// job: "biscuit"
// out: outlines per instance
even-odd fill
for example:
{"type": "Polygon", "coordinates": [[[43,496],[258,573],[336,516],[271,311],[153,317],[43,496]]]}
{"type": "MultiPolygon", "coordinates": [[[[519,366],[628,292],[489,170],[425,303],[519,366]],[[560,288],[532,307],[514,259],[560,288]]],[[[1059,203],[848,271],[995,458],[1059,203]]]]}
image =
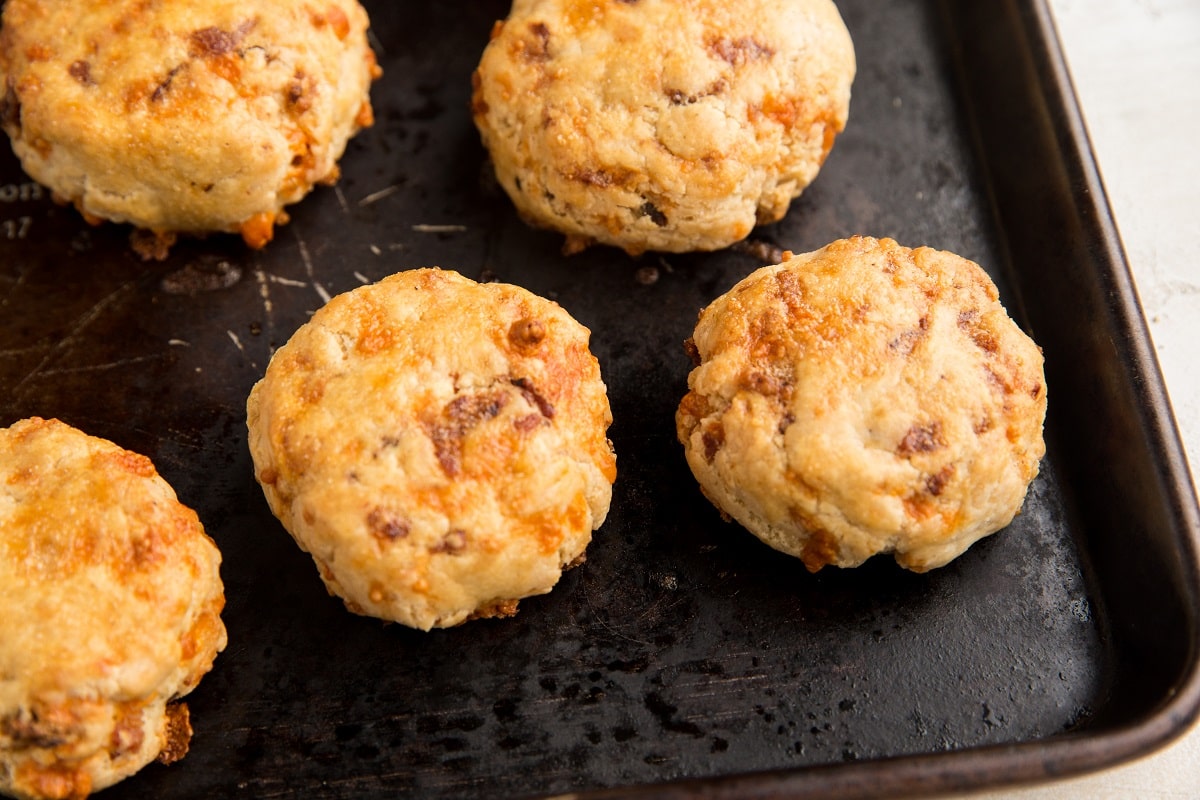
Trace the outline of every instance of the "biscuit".
{"type": "Polygon", "coordinates": [[[561,0],[515,0],[508,18],[495,26],[473,78],[473,116],[501,184],[526,222],[566,233],[568,252],[598,241],[636,254],[648,250],[677,252],[720,249],[746,237],[755,225],[782,219],[792,199],[813,181],[847,119],[855,59],[849,34],[832,0],[750,0],[734,3],[711,0],[604,0],[587,4],[561,0]]]}
{"type": "Polygon", "coordinates": [[[23,798],[80,798],[129,776],[152,760],[173,761],[185,755],[191,732],[186,705],[178,700],[197,685],[227,641],[220,615],[224,602],[219,553],[193,511],[182,504],[148,459],[54,420],[31,418],[0,430],[0,793],[23,798]]]}
{"type": "Polygon", "coordinates": [[[0,37],[0,119],[26,172],[90,220],[128,223],[149,233],[145,255],[163,257],[176,233],[239,232],[251,247],[261,247],[272,238],[275,224],[286,221],[285,206],[299,201],[317,184],[337,181],[338,162],[351,135],[373,121],[368,86],[380,74],[366,36],[367,14],[355,0],[187,0],[168,4],[129,0],[7,0],[0,37]]]}
{"type": "Polygon", "coordinates": [[[616,459],[605,433],[612,417],[597,361],[589,350],[589,332],[556,304],[513,285],[477,283],[448,270],[424,269],[404,272],[333,298],[277,351],[247,400],[249,442],[257,477],[274,514],[316,564],[326,587],[353,611],[421,629],[453,626],[471,618],[515,614],[518,599],[549,592],[565,567],[581,561],[592,534],[608,514],[616,459]]]}
{"type": "Polygon", "coordinates": [[[705,495],[720,509],[772,547],[797,557],[813,572],[825,565],[856,566],[876,553],[892,553],[900,565],[918,573],[947,564],[977,540],[1008,525],[1021,506],[1045,450],[1042,431],[1047,399],[1041,351],[1006,314],[994,283],[978,265],[956,255],[927,248],[907,249],[890,240],[855,237],[754,272],[702,311],[689,346],[696,364],[675,418],[688,463],[705,495]]]}

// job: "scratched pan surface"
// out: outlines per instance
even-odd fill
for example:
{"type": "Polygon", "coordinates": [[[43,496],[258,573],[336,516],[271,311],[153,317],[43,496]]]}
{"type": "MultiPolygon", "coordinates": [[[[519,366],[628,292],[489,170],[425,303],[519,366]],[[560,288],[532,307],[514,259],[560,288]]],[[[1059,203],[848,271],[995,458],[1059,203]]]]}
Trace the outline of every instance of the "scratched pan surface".
{"type": "Polygon", "coordinates": [[[315,191],[266,250],[250,253],[229,236],[179,244],[164,263],[139,262],[118,226],[91,228],[28,182],[9,153],[0,158],[0,425],[31,415],[54,416],[150,456],[223,549],[229,647],[190,700],[196,732],[189,757],[172,767],[152,765],[105,796],[496,797],[615,790],[665,794],[850,796],[972,787],[1091,769],[1146,751],[1175,734],[1196,709],[1196,514],[1151,356],[1040,3],[953,4],[843,0],[841,8],[857,44],[859,68],[849,126],[819,178],[781,223],[755,232],[755,240],[801,252],[858,231],[958,251],[987,267],[1013,313],[1047,349],[1050,388],[1049,455],[1016,522],[941,571],[917,577],[880,558],[857,570],[814,575],[721,519],[695,488],[672,431],[689,364],[681,347],[700,308],[762,262],[746,251],[634,259],[603,247],[564,259],[557,236],[527,230],[489,180],[467,109],[471,71],[503,2],[463,2],[369,4],[384,75],[373,92],[378,124],[349,145],[339,186],[315,191]],[[243,401],[271,355],[329,296],[406,268],[428,264],[519,284],[556,300],[588,327],[610,391],[620,472],[610,516],[579,567],[548,596],[523,601],[518,617],[425,634],[351,615],[325,593],[312,566],[270,514],[250,472],[243,401]]]}

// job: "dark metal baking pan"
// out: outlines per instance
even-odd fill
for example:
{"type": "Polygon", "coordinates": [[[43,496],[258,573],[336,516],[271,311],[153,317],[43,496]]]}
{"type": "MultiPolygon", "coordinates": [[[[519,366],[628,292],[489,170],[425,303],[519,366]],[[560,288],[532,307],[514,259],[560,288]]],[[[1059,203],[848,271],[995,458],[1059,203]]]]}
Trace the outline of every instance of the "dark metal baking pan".
{"type": "Polygon", "coordinates": [[[0,425],[30,415],[53,416],[150,456],[184,501],[196,508],[224,555],[229,646],[190,700],[196,731],[189,757],[170,767],[152,766],[105,794],[110,797],[504,797],[576,792],[597,796],[848,797],[933,793],[1041,780],[1098,768],[1150,751],[1182,731],[1200,706],[1196,503],[1149,342],[1045,6],[1037,0],[986,3],[842,0],[860,61],[849,125],[819,177],[782,222],[755,232],[756,241],[800,252],[857,232],[956,251],[986,266],[1012,312],[1046,350],[1049,388],[1048,454],[1019,519],[942,570],[914,576],[879,558],[858,569],[810,574],[721,518],[694,486],[672,428],[690,364],[681,347],[701,307],[760,264],[751,250],[633,258],[605,247],[563,258],[558,236],[526,229],[490,181],[468,110],[470,74],[504,1],[369,3],[384,77],[373,90],[378,123],[348,147],[340,185],[313,193],[265,251],[249,252],[230,236],[181,243],[162,264],[139,261],[119,226],[92,228],[29,184],[10,155],[0,159],[0,425]],[[610,390],[620,471],[611,514],[580,566],[550,594],[522,602],[519,616],[425,634],[351,615],[324,591],[311,564],[271,516],[251,474],[244,429],[244,399],[274,350],[329,296],[405,268],[428,264],[516,283],[553,298],[589,327],[610,390]]]}

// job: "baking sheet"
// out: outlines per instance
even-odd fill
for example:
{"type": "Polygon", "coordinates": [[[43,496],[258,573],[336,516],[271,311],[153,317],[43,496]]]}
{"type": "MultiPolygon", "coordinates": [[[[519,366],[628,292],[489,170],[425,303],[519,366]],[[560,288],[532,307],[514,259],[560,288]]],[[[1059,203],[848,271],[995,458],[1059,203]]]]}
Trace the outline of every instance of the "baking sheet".
{"type": "Polygon", "coordinates": [[[944,569],[918,577],[879,558],[858,569],[813,575],[720,517],[697,490],[672,431],[690,362],[681,348],[701,307],[762,263],[751,249],[633,258],[603,247],[564,259],[559,236],[526,229],[491,181],[468,111],[471,72],[503,1],[465,0],[439,3],[367,3],[384,76],[372,92],[378,124],[350,143],[338,187],[317,189],[267,249],[250,253],[232,236],[180,243],[164,263],[138,261],[119,226],[91,228],[28,181],[7,151],[0,164],[0,425],[31,415],[53,416],[150,456],[223,550],[230,645],[189,700],[196,733],[187,759],[169,767],[151,765],[104,796],[501,797],[576,792],[733,796],[797,793],[842,797],[969,788],[1093,769],[1150,749],[1178,732],[1197,708],[1196,512],[1158,377],[1042,4],[1034,0],[978,4],[841,0],[860,63],[849,124],[819,177],[781,222],[755,231],[754,241],[801,252],[858,232],[955,251],[981,263],[999,283],[1006,305],[1047,351],[1049,452],[1019,519],[944,569]],[[347,614],[269,512],[254,480],[245,443],[244,398],[272,354],[328,297],[402,269],[430,264],[519,284],[557,301],[590,329],[612,402],[619,473],[610,516],[579,567],[549,595],[522,601],[519,616],[425,634],[347,614]]]}

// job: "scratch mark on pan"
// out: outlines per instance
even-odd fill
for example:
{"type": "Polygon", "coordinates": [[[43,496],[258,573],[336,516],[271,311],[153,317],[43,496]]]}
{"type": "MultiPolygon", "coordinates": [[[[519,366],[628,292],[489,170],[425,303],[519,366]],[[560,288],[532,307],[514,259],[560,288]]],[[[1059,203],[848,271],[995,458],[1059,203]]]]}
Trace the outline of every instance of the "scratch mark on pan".
{"type": "Polygon", "coordinates": [[[305,268],[306,274],[311,283],[315,278],[313,262],[309,253],[306,242],[295,232],[295,228],[292,228],[294,237],[297,242],[300,255],[305,268]]]}
{"type": "Polygon", "coordinates": [[[17,276],[11,283],[10,287],[0,299],[0,309],[8,304],[10,298],[16,291],[22,287],[26,280],[28,272],[20,272],[17,276]]]}
{"type": "Polygon", "coordinates": [[[90,324],[100,317],[109,307],[119,302],[124,295],[128,295],[134,286],[134,282],[126,282],[102,298],[89,309],[72,322],[70,329],[50,350],[33,369],[14,385],[10,391],[12,396],[18,396],[25,386],[41,374],[52,363],[55,358],[69,351],[74,343],[90,324]]]}
{"type": "Polygon", "coordinates": [[[371,283],[370,279],[360,272],[354,270],[353,274],[355,278],[359,280],[363,285],[371,283]]]}
{"type": "Polygon", "coordinates": [[[96,372],[103,372],[144,362],[160,360],[165,357],[164,353],[144,356],[134,357],[101,364],[92,364],[83,366],[44,370],[41,374],[45,377],[96,372]]]}
{"type": "Polygon", "coordinates": [[[281,277],[273,274],[269,274],[268,278],[270,282],[286,286],[302,288],[309,286],[307,282],[281,277]]]}
{"type": "Polygon", "coordinates": [[[226,333],[237,348],[244,356],[245,353],[245,348],[237,335],[231,330],[226,330],[226,333]]]}
{"type": "MultiPolygon", "coordinates": [[[[255,273],[259,288],[259,295],[263,302],[264,316],[264,327],[268,335],[268,343],[272,339],[275,330],[273,312],[273,304],[270,294],[270,283],[266,272],[258,268],[255,273]]],[[[268,347],[269,352],[274,353],[274,346],[269,344],[268,347]]]]}
{"type": "Polygon", "coordinates": [[[365,207],[371,205],[396,193],[402,188],[402,184],[394,184],[367,195],[358,201],[359,207],[365,207]]]}
{"type": "Polygon", "coordinates": [[[191,347],[190,343],[185,340],[174,338],[168,340],[168,345],[176,346],[191,347]]]}
{"type": "MultiPolygon", "coordinates": [[[[585,591],[584,596],[592,612],[591,616],[600,626],[616,637],[631,642],[644,645],[651,645],[651,642],[629,636],[611,624],[602,617],[598,615],[596,607],[592,599],[590,591],[585,591]]],[[[638,616],[638,621],[645,618],[648,611],[638,616]]]]}
{"type": "Polygon", "coordinates": [[[411,226],[414,232],[423,233],[455,233],[467,231],[467,226],[459,224],[416,224],[411,226]]]}
{"type": "Polygon", "coordinates": [[[266,273],[261,270],[256,270],[255,274],[256,280],[259,286],[259,295],[263,302],[263,309],[270,326],[273,309],[273,305],[270,297],[269,286],[266,273]]]}
{"type": "Polygon", "coordinates": [[[44,353],[51,349],[51,345],[42,344],[25,347],[5,349],[0,351],[0,358],[4,358],[19,357],[33,354],[44,353]]]}
{"type": "Polygon", "coordinates": [[[350,209],[346,198],[339,185],[335,185],[334,188],[335,195],[344,214],[350,215],[350,209]]]}
{"type": "Polygon", "coordinates": [[[374,255],[378,256],[382,254],[382,250],[376,245],[372,244],[368,247],[374,255]]]}
{"type": "Polygon", "coordinates": [[[332,297],[329,293],[315,278],[315,271],[313,262],[306,243],[293,228],[293,233],[297,242],[301,259],[305,266],[306,275],[308,276],[310,284],[324,303],[328,303],[332,297]]]}

